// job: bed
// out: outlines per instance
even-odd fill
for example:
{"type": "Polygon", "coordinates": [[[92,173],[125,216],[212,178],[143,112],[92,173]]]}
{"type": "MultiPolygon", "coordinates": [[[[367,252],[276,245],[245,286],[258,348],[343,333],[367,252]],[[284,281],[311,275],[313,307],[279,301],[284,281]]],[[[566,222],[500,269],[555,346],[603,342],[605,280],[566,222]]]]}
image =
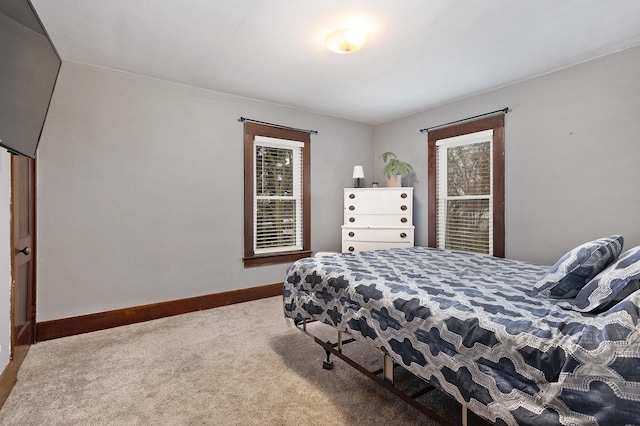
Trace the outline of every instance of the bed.
{"type": "MultiPolygon", "coordinates": [[[[330,255],[301,259],[288,267],[283,288],[284,315],[299,324],[314,320],[328,324],[358,341],[373,345],[413,374],[436,386],[480,416],[496,424],[546,424],[582,425],[640,424],[640,293],[637,289],[640,270],[625,271],[627,286],[603,295],[603,278],[585,294],[579,294],[605,271],[613,267],[618,274],[621,267],[617,260],[623,245],[621,236],[618,247],[604,249],[595,263],[583,262],[579,273],[585,281],[576,285],[575,276],[563,281],[563,297],[554,296],[548,282],[567,272],[565,267],[575,261],[576,247],[551,267],[469,253],[418,247],[330,255]],[[594,298],[594,294],[607,302],[588,310],[584,305],[594,298]]],[[[640,247],[631,256],[640,266],[640,247]]],[[[611,289],[613,281],[604,279],[611,289]]]]}

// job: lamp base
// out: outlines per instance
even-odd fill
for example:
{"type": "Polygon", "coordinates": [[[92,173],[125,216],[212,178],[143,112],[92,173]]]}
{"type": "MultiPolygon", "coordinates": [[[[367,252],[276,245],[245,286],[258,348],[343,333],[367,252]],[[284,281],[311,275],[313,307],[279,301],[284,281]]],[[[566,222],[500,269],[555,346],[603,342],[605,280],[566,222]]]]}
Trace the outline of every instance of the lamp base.
{"type": "Polygon", "coordinates": [[[361,180],[360,178],[356,178],[356,181],[354,187],[357,188],[361,188],[361,180]]]}

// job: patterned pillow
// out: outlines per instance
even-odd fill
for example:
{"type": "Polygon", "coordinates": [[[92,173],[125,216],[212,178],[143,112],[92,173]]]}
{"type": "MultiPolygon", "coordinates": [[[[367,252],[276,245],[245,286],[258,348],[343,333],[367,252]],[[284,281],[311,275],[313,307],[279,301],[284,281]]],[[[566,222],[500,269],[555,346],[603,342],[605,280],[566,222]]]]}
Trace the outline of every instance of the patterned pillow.
{"type": "Polygon", "coordinates": [[[542,296],[554,298],[571,298],[577,295],[580,290],[603,269],[617,258],[622,250],[624,240],[621,235],[614,235],[582,244],[562,256],[543,278],[536,283],[535,289],[542,296]]]}
{"type": "Polygon", "coordinates": [[[570,309],[581,312],[587,312],[607,310],[626,297],[640,288],[640,245],[627,251],[614,263],[605,269],[586,285],[578,294],[572,303],[563,303],[559,304],[562,308],[570,309]]]}

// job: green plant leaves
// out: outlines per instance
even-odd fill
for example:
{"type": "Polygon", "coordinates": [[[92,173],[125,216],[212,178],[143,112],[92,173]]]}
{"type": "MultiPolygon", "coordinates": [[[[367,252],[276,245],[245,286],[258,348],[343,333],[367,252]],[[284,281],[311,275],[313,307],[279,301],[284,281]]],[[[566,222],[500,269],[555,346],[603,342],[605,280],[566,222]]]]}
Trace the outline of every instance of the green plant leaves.
{"type": "Polygon", "coordinates": [[[381,159],[387,164],[385,164],[384,173],[387,178],[391,176],[396,175],[406,176],[410,173],[414,173],[413,167],[408,163],[398,160],[395,154],[391,152],[385,152],[381,155],[381,159]]]}

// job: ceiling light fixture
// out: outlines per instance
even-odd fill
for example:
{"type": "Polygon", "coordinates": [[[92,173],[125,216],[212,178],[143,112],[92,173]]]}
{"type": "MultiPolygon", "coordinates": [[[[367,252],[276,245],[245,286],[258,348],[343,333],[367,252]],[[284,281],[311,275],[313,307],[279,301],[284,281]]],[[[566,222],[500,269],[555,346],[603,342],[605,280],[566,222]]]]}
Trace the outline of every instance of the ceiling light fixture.
{"type": "Polygon", "coordinates": [[[351,53],[359,50],[367,44],[368,40],[367,34],[362,31],[355,29],[340,29],[329,34],[324,41],[326,47],[331,51],[342,54],[351,53]]]}

